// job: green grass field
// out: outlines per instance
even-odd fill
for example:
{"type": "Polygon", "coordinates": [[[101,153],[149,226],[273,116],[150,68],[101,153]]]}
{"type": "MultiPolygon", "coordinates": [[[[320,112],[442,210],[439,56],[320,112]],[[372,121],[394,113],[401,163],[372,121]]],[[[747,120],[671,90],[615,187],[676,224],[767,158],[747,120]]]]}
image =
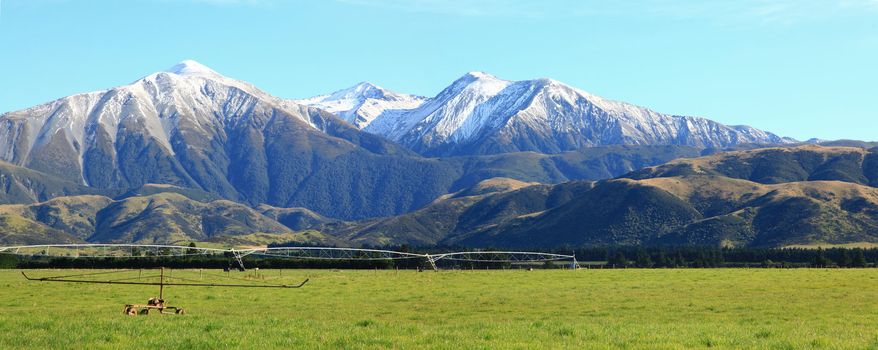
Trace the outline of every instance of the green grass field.
{"type": "MultiPolygon", "coordinates": [[[[710,269],[628,270],[447,271],[440,272],[284,270],[282,279],[290,284],[309,277],[312,282],[300,289],[241,289],[169,287],[164,295],[170,304],[187,308],[188,316],[123,316],[124,303],[143,303],[158,292],[156,287],[26,282],[17,270],[0,270],[0,349],[75,348],[160,348],[165,349],[270,348],[527,349],[543,348],[674,349],[690,348],[763,349],[878,349],[878,269],[813,269],[779,270],[710,269]]],[[[78,271],[29,271],[36,276],[70,274],[78,271]]],[[[196,271],[172,271],[178,275],[198,276],[196,271]]],[[[277,270],[261,272],[268,278],[278,278],[277,270]]]]}

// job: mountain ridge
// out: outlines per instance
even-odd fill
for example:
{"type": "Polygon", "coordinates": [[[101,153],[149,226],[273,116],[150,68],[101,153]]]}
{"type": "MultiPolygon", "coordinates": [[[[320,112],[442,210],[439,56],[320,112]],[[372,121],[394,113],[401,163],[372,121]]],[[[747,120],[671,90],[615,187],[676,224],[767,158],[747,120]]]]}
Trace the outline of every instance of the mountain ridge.
{"type": "MultiPolygon", "coordinates": [[[[408,109],[394,109],[378,115],[372,115],[369,123],[359,127],[365,131],[386,137],[422,154],[433,156],[488,154],[522,151],[535,151],[545,153],[555,153],[594,146],[626,144],[641,145],[684,145],[707,148],[717,148],[752,143],[790,143],[796,140],[778,136],[749,126],[725,125],[700,117],[668,115],[626,103],[606,99],[548,78],[518,81],[507,81],[483,72],[470,72],[453,82],[435,96],[424,100],[416,107],[408,109]]],[[[318,104],[300,100],[318,108],[318,104]]]]}
{"type": "Polygon", "coordinates": [[[337,115],[342,119],[360,129],[367,127],[374,120],[386,112],[391,113],[395,110],[414,108],[420,105],[426,99],[419,96],[404,94],[398,94],[367,82],[361,82],[351,87],[336,91],[332,93],[301,100],[293,100],[294,102],[322,109],[337,115]]]}

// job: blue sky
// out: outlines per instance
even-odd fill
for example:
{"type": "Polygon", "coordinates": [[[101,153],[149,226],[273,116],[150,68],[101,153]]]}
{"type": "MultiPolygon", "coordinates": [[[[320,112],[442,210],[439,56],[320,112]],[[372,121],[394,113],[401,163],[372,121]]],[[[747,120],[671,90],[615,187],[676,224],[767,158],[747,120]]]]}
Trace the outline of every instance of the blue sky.
{"type": "Polygon", "coordinates": [[[198,60],[223,74],[250,82],[279,97],[298,98],[334,91],[365,80],[396,91],[431,96],[468,71],[480,70],[510,80],[550,77],[605,97],[633,103],[666,113],[704,116],[728,124],[746,124],[796,138],[844,138],[878,140],[878,0],[764,0],[700,1],[674,0],[600,1],[581,0],[533,1],[509,0],[331,0],[309,1],[241,0],[0,0],[0,112],[15,110],[71,94],[122,85],[188,58],[198,60]]]}

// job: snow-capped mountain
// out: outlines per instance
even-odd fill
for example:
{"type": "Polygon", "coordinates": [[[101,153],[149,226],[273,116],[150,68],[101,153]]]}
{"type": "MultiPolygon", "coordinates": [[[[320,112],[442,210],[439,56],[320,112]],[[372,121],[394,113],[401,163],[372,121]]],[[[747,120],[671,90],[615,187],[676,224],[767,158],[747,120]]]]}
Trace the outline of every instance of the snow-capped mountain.
{"type": "MultiPolygon", "coordinates": [[[[162,184],[210,194],[251,205],[267,204],[278,207],[304,207],[331,218],[354,219],[394,215],[420,208],[440,196],[491,177],[514,177],[523,181],[557,182],[568,178],[557,168],[531,165],[544,159],[533,155],[508,155],[512,160],[498,166],[492,157],[458,157],[441,161],[424,158],[383,137],[361,131],[328,112],[271,96],[247,83],[226,77],[194,61],[185,61],[169,69],[149,75],[124,86],[66,97],[27,109],[0,115],[0,203],[40,201],[59,195],[97,193],[109,196],[138,192],[149,184],[162,184]]],[[[670,154],[688,154],[686,150],[671,150],[641,162],[641,153],[589,158],[595,165],[587,165],[585,171],[595,177],[618,175],[638,167],[653,165],[670,154]]],[[[149,204],[143,211],[170,211],[169,216],[185,215],[159,203],[149,204]]],[[[235,221],[225,217],[235,213],[215,213],[210,222],[235,226],[235,221]]],[[[128,225],[128,221],[107,221],[106,225],[128,225]]],[[[571,176],[582,177],[583,171],[570,171],[571,176]]],[[[180,221],[172,225],[183,224],[189,219],[179,216],[180,221]]],[[[642,150],[653,155],[655,150],[642,150]]],[[[160,227],[167,222],[154,222],[160,227]]]]}
{"type": "Polygon", "coordinates": [[[396,140],[424,154],[474,154],[526,150],[550,152],[601,144],[722,144],[771,139],[773,135],[745,127],[728,127],[702,119],[666,116],[628,105],[606,101],[550,80],[509,82],[481,73],[467,74],[435,97],[425,100],[364,85],[320,99],[325,103],[336,101],[363,118],[363,131],[324,110],[275,97],[243,81],[228,78],[194,61],[185,61],[166,70],[150,74],[127,85],[67,97],[19,111],[0,115],[0,161],[13,164],[0,170],[0,197],[16,183],[21,185],[16,197],[31,198],[96,189],[107,195],[122,194],[154,182],[198,190],[252,205],[265,204],[281,207],[306,207],[325,216],[348,219],[393,215],[413,210],[469,183],[491,177],[506,176],[525,181],[560,181],[590,174],[603,178],[669,160],[661,158],[689,150],[627,150],[594,157],[582,153],[567,157],[516,153],[495,157],[453,157],[439,161],[419,156],[389,139],[396,140]],[[9,174],[12,167],[25,167],[14,180],[9,174]]]}
{"type": "Polygon", "coordinates": [[[391,114],[398,110],[408,110],[416,108],[422,104],[425,98],[419,96],[395,93],[367,82],[361,82],[352,87],[337,91],[333,93],[295,101],[295,102],[322,109],[334,113],[342,119],[360,129],[366,128],[374,119],[381,118],[383,114],[391,114]]]}
{"type": "Polygon", "coordinates": [[[551,79],[541,79],[522,81],[507,81],[482,72],[471,72],[457,80],[433,98],[428,99],[415,108],[398,110],[379,115],[362,129],[400,143],[422,154],[435,155],[486,154],[526,151],[553,153],[593,146],[612,145],[684,145],[700,147],[722,147],[748,143],[785,143],[795,141],[747,126],[727,126],[704,118],[661,114],[648,109],[625,103],[607,100],[551,79]]]}
{"type": "MultiPolygon", "coordinates": [[[[327,216],[347,219],[391,215],[417,208],[448,192],[457,179],[445,174],[459,174],[458,165],[424,159],[382,137],[360,131],[328,112],[272,96],[247,83],[226,77],[194,61],[185,61],[166,70],[151,74],[127,85],[96,92],[74,95],[23,110],[0,115],[0,160],[33,170],[36,181],[12,179],[7,168],[0,169],[0,187],[11,187],[13,181],[40,185],[22,187],[43,191],[30,196],[43,198],[45,192],[68,193],[70,188],[97,188],[108,194],[129,192],[151,183],[172,185],[206,192],[252,205],[265,204],[281,207],[306,207],[327,216]]],[[[166,210],[158,206],[148,210],[166,210]]]]}
{"type": "Polygon", "coordinates": [[[179,167],[173,160],[179,152],[182,157],[208,159],[215,156],[207,151],[217,142],[228,138],[228,127],[240,123],[255,122],[257,116],[267,118],[277,114],[287,114],[302,125],[314,129],[332,116],[295,103],[274,97],[244,82],[225,77],[194,61],[186,60],[166,70],[151,74],[130,84],[102,91],[73,95],[27,109],[0,115],[0,160],[61,176],[74,182],[101,187],[110,187],[120,182],[140,182],[134,174],[114,173],[113,168],[118,169],[116,162],[131,159],[118,154],[124,152],[137,152],[129,156],[141,155],[148,150],[154,161],[169,156],[167,167],[179,167]]]}

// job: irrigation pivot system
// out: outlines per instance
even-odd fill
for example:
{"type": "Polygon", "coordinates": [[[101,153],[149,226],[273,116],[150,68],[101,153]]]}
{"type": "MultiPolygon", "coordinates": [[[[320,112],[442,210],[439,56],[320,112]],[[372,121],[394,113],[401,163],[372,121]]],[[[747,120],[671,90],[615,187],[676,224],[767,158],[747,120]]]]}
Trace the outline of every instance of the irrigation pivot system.
{"type": "Polygon", "coordinates": [[[225,256],[235,260],[241,270],[245,269],[244,258],[250,256],[254,257],[299,260],[393,261],[400,260],[417,260],[426,262],[431,269],[438,270],[437,262],[444,261],[471,263],[506,263],[511,264],[557,262],[568,262],[573,269],[578,267],[575,255],[570,255],[536,252],[510,251],[475,251],[432,253],[419,253],[374,249],[325,247],[278,247],[232,248],[227,249],[169,245],[110,244],[54,244],[50,245],[33,245],[0,247],[0,254],[10,254],[25,257],[90,258],[165,258],[211,256],[225,256]]]}
{"type": "MultiPolygon", "coordinates": [[[[34,259],[53,258],[76,259],[134,259],[139,258],[168,259],[217,256],[230,259],[230,264],[236,262],[240,271],[245,271],[244,259],[249,256],[266,259],[316,260],[331,261],[394,261],[403,260],[423,262],[435,271],[439,269],[437,264],[441,261],[476,264],[481,263],[525,264],[563,262],[569,262],[571,268],[578,268],[575,256],[549,253],[508,251],[479,251],[424,254],[373,249],[322,247],[278,247],[231,249],[207,248],[188,246],[121,244],[55,244],[0,247],[0,253],[34,259]]],[[[229,268],[225,268],[226,275],[207,273],[207,281],[203,270],[177,270],[175,276],[170,269],[162,268],[158,270],[131,269],[102,271],[43,277],[34,277],[22,272],[27,281],[44,282],[79,283],[147,286],[159,286],[159,295],[148,299],[147,304],[126,304],[124,310],[126,315],[149,315],[152,310],[160,314],[185,314],[184,308],[167,305],[163,299],[166,286],[241,288],[301,288],[307,283],[308,279],[296,284],[273,283],[269,280],[232,277],[229,268]],[[215,278],[235,280],[231,282],[218,282],[215,278]]]]}

